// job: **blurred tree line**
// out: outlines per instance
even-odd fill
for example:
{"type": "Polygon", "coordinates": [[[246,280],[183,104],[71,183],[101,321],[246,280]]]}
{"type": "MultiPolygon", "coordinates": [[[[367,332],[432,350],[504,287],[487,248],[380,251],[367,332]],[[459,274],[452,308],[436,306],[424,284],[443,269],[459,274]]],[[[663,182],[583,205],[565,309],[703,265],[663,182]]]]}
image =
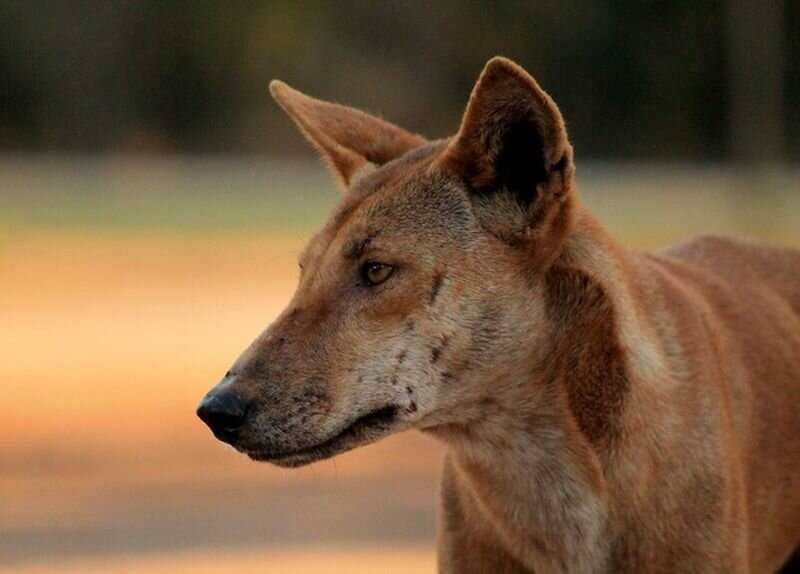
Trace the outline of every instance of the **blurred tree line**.
{"type": "MultiPolygon", "coordinates": [[[[276,76],[312,95],[360,106],[432,138],[454,133],[470,89],[486,59],[500,53],[522,63],[559,102],[580,155],[598,158],[723,159],[731,155],[731,71],[738,68],[732,57],[725,0],[573,0],[514,2],[415,1],[379,2],[151,0],[63,1],[4,1],[0,6],[0,151],[293,153],[305,147],[267,95],[267,81],[276,76]]],[[[800,155],[800,1],[780,3],[780,27],[752,33],[777,34],[782,57],[773,61],[778,79],[782,154],[796,162],[800,155]]]]}

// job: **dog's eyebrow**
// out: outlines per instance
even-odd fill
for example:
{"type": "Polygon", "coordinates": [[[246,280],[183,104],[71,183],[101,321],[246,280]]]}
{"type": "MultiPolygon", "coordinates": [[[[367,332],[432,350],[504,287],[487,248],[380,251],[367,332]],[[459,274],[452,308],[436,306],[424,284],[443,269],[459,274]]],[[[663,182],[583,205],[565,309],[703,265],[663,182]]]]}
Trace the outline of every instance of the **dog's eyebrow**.
{"type": "Polygon", "coordinates": [[[374,237],[374,235],[363,238],[350,240],[346,244],[344,248],[344,256],[349,259],[357,259],[362,256],[369,246],[374,237]]]}

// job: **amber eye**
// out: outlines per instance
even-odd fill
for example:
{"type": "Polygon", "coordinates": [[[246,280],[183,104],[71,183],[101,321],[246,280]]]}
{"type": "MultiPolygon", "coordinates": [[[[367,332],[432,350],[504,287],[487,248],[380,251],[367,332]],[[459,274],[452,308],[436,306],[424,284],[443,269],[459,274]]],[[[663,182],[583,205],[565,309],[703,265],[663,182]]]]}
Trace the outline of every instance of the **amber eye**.
{"type": "Polygon", "coordinates": [[[375,286],[382,283],[388,279],[394,270],[394,267],[390,265],[378,262],[371,261],[364,264],[361,269],[361,275],[365,284],[369,286],[375,286]]]}

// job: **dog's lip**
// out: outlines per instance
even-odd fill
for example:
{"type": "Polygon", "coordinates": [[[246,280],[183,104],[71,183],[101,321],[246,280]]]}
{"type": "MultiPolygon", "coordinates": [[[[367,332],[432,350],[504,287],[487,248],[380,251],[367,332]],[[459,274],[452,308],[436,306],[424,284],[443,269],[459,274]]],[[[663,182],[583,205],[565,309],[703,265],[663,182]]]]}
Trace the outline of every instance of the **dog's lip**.
{"type": "Polygon", "coordinates": [[[383,436],[393,427],[400,409],[394,405],[386,405],[359,417],[332,436],[314,445],[291,451],[280,452],[246,448],[241,449],[245,454],[254,460],[266,462],[288,467],[299,466],[324,459],[367,443],[372,442],[383,436]]]}

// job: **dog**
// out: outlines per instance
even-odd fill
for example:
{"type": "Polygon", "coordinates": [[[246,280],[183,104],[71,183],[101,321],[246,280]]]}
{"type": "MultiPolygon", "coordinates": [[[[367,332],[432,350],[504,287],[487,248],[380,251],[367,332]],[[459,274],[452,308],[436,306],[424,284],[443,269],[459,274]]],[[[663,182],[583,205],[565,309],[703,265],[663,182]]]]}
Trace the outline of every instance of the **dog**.
{"type": "Polygon", "coordinates": [[[202,400],[197,413],[218,438],[256,460],[290,468],[312,463],[407,429],[421,429],[447,445],[442,479],[438,562],[440,572],[760,573],[780,570],[800,543],[800,251],[767,247],[747,241],[707,236],[653,254],[621,247],[578,200],[572,147],[559,108],[528,73],[512,61],[497,56],[487,63],[472,91],[457,135],[435,142],[350,107],[313,99],[276,80],[269,85],[272,95],[326,161],[345,191],[339,205],[299,258],[300,285],[285,311],[244,351],[224,378],[202,400]]]}

